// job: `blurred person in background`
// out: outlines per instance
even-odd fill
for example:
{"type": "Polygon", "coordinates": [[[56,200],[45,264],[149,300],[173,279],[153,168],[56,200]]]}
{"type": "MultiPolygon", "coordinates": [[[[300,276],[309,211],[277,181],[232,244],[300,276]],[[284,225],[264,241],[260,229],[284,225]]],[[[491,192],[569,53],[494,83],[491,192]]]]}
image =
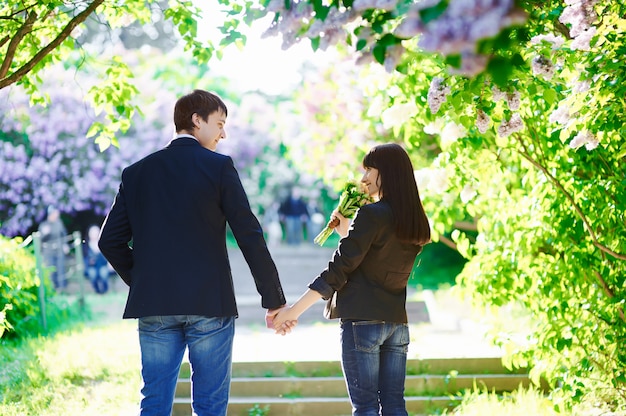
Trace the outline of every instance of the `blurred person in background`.
{"type": "Polygon", "coordinates": [[[309,216],[308,208],[306,203],[302,197],[299,188],[294,186],[289,191],[289,195],[281,204],[278,211],[281,219],[285,225],[286,240],[288,245],[299,245],[303,239],[304,225],[308,222],[309,216]]]}
{"type": "Polygon", "coordinates": [[[113,269],[101,252],[98,246],[98,242],[100,227],[96,225],[91,225],[88,230],[87,239],[83,245],[83,252],[85,267],[85,275],[90,281],[96,293],[103,294],[107,292],[109,288],[109,277],[113,269]]]}
{"type": "Polygon", "coordinates": [[[39,225],[39,232],[41,236],[43,261],[45,266],[53,268],[50,274],[51,280],[56,291],[64,291],[67,286],[67,280],[65,266],[65,257],[69,250],[66,240],[67,236],[67,232],[60,216],[60,212],[56,207],[51,205],[47,209],[47,218],[39,225]]]}

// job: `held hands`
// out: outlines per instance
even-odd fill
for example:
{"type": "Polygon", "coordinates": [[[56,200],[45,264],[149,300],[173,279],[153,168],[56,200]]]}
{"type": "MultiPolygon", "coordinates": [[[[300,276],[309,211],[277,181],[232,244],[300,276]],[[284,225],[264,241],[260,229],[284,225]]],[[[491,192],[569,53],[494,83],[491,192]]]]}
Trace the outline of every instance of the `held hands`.
{"type": "Polygon", "coordinates": [[[270,329],[275,329],[275,334],[285,335],[290,332],[297,324],[297,319],[289,321],[282,321],[278,326],[276,323],[276,317],[280,312],[291,308],[283,304],[280,308],[268,310],[265,318],[266,322],[266,326],[270,329]]]}
{"type": "Polygon", "coordinates": [[[294,310],[292,306],[286,306],[278,311],[278,313],[274,316],[273,321],[273,327],[276,331],[277,335],[278,334],[284,335],[284,331],[288,328],[287,334],[293,328],[297,325],[298,321],[299,314],[294,310]]]}

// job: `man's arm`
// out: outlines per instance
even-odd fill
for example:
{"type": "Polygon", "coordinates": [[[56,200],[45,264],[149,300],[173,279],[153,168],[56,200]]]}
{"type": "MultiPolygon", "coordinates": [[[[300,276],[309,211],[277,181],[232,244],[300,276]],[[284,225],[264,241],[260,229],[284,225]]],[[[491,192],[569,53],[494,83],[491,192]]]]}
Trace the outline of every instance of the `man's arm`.
{"type": "Polygon", "coordinates": [[[127,216],[123,184],[121,184],[110,211],[107,216],[101,229],[98,245],[102,253],[113,268],[126,284],[130,286],[131,280],[130,270],[132,269],[133,263],[132,249],[128,246],[132,236],[131,228],[127,216]]]}
{"type": "Polygon", "coordinates": [[[251,209],[247,196],[231,158],[226,162],[222,176],[223,182],[221,188],[222,209],[253,276],[257,290],[262,299],[262,306],[267,309],[276,309],[286,304],[282,287],[275,264],[268,250],[261,225],[251,209]]]}

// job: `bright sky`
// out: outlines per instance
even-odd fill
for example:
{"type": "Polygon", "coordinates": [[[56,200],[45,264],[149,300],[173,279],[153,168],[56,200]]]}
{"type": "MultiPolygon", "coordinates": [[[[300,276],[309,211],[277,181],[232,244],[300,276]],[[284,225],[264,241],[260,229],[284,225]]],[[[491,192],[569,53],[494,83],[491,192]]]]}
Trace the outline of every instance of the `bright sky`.
{"type": "MultiPolygon", "coordinates": [[[[244,49],[240,51],[234,45],[230,45],[225,51],[222,60],[217,60],[212,63],[212,69],[217,71],[220,75],[224,75],[231,79],[243,90],[253,90],[258,89],[270,94],[276,94],[290,91],[301,80],[300,69],[303,63],[307,61],[324,61],[324,53],[319,51],[314,53],[310,45],[310,41],[306,39],[286,50],[282,50],[282,35],[274,36],[261,39],[261,34],[269,25],[269,20],[265,19],[254,23],[252,29],[242,24],[240,30],[246,29],[247,41],[244,49]]],[[[219,24],[220,14],[213,11],[207,11],[205,19],[207,23],[203,25],[209,35],[219,33],[216,28],[219,24]]]]}

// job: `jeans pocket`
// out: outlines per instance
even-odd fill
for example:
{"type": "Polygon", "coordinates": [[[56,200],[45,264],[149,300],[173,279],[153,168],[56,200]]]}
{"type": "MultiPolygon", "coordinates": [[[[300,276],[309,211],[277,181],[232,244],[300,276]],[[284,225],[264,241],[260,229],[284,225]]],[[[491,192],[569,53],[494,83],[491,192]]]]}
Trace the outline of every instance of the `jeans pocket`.
{"type": "Polygon", "coordinates": [[[357,351],[368,352],[375,352],[379,349],[384,340],[384,327],[385,323],[382,321],[358,321],[352,323],[352,328],[355,348],[357,351]]]}
{"type": "Polygon", "coordinates": [[[158,331],[164,327],[164,324],[161,316],[150,316],[146,317],[140,317],[138,320],[138,327],[139,331],[154,332],[158,331]]]}
{"type": "Polygon", "coordinates": [[[217,330],[225,326],[226,317],[208,317],[197,315],[192,315],[188,317],[190,325],[197,331],[205,333],[217,330]]]}

